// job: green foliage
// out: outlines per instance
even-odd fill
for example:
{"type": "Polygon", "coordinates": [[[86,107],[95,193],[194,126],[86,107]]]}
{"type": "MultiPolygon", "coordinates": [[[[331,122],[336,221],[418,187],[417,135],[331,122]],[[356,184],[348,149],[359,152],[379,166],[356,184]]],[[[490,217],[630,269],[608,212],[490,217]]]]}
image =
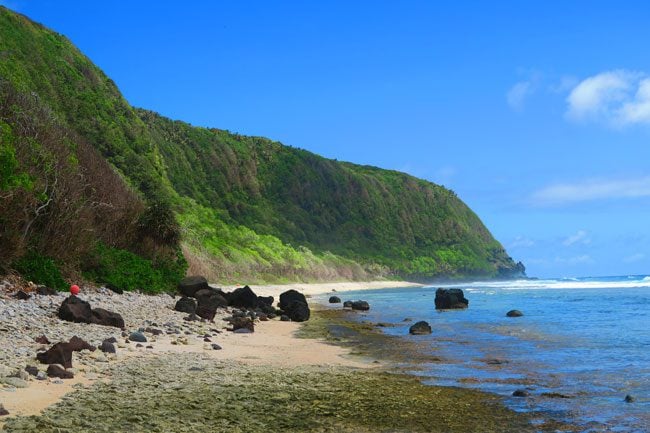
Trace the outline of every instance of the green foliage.
{"type": "Polygon", "coordinates": [[[16,157],[16,152],[13,141],[14,137],[10,126],[4,122],[0,121],[0,191],[10,191],[16,188],[21,187],[29,189],[34,185],[27,173],[18,173],[19,163],[16,157]]]}
{"type": "Polygon", "coordinates": [[[169,203],[158,200],[149,205],[140,217],[138,224],[141,235],[151,238],[160,244],[172,246],[178,245],[180,241],[181,237],[180,227],[177,221],[169,203]]]}
{"type": "Polygon", "coordinates": [[[179,281],[184,277],[187,265],[181,254],[175,260],[165,259],[149,260],[123,249],[113,248],[100,243],[96,248],[84,272],[84,276],[100,283],[113,285],[127,291],[139,291],[145,293],[152,293],[171,292],[175,291],[179,281]]]}
{"type": "Polygon", "coordinates": [[[29,253],[14,263],[13,268],[22,274],[24,278],[37,284],[41,284],[60,291],[64,291],[68,289],[68,285],[62,276],[58,266],[53,259],[42,255],[34,251],[30,251],[29,253]]]}
{"type": "MultiPolygon", "coordinates": [[[[149,239],[160,246],[174,246],[182,239],[192,269],[211,270],[225,280],[253,279],[262,281],[308,279],[353,279],[389,275],[416,278],[472,276],[495,277],[521,271],[473,212],[450,190],[399,172],[334,161],[260,137],[248,137],[222,130],[199,128],[130,106],[110,79],[64,37],[0,7],[0,76],[20,91],[35,95],[61,123],[99,151],[150,205],[138,219],[139,234],[133,241],[149,239]],[[179,232],[172,208],[182,228],[179,232]]],[[[0,151],[0,169],[6,170],[15,187],[19,175],[9,147],[0,151]]],[[[155,260],[156,246],[141,257],[155,260]]],[[[75,167],[78,161],[73,151],[66,163],[75,167]]],[[[137,251],[134,245],[120,245],[127,250],[137,251]]],[[[125,277],[131,287],[139,285],[125,277]]]]}

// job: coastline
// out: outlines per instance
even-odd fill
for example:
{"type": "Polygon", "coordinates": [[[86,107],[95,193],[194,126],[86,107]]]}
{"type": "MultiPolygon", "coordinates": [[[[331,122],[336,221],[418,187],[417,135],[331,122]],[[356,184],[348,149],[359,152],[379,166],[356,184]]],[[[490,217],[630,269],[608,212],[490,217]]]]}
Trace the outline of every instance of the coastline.
{"type": "MultiPolygon", "coordinates": [[[[291,289],[296,290],[302,293],[306,296],[313,296],[339,292],[343,293],[351,291],[358,291],[390,288],[421,287],[426,285],[420,283],[404,281],[391,281],[386,280],[380,281],[357,282],[359,281],[347,282],[313,283],[289,283],[285,284],[249,285],[252,290],[260,296],[273,296],[277,298],[283,292],[291,289]]],[[[221,288],[225,290],[233,290],[238,287],[242,287],[242,285],[225,285],[211,284],[211,286],[221,288]]]]}
{"type": "MultiPolygon", "coordinates": [[[[83,431],[88,420],[76,418],[90,408],[101,412],[95,401],[113,408],[126,404],[119,399],[128,396],[127,387],[137,394],[155,382],[170,396],[169,405],[177,405],[172,396],[201,384],[222,389],[234,377],[242,378],[236,386],[250,391],[264,389],[264,397],[258,392],[242,398],[245,405],[278,405],[287,404],[289,409],[307,397],[292,395],[295,386],[310,397],[310,403],[327,409],[313,411],[312,405],[302,408],[310,416],[287,420],[288,431],[307,431],[317,427],[323,431],[382,431],[410,426],[408,431],[475,431],[480,427],[484,432],[526,431],[530,428],[529,417],[506,409],[497,396],[478,391],[422,385],[416,377],[394,373],[393,360],[378,358],[382,351],[370,352],[359,351],[359,340],[347,345],[344,337],[336,341],[304,330],[334,323],[315,311],[315,320],[304,324],[274,321],[259,323],[254,334],[236,334],[225,331],[216,332],[225,313],[216,318],[215,323],[182,323],[182,314],[172,311],[173,301],[168,295],[148,296],[132,294],[116,295],[107,292],[88,296],[94,305],[130,307],[144,303],[159,310],[154,323],[174,317],[187,335],[188,344],[178,344],[179,336],[172,334],[149,338],[153,349],[135,348],[133,343],[118,345],[118,353],[97,371],[87,354],[74,359],[78,377],[63,384],[30,382],[30,387],[9,392],[0,392],[1,402],[16,418],[0,417],[0,429],[4,425],[7,431],[29,431],[38,425],[42,432],[65,424],[74,431],[83,431]],[[222,350],[210,350],[200,337],[209,333],[222,350]],[[197,382],[190,371],[214,371],[222,374],[209,378],[202,374],[197,382]],[[366,404],[367,414],[354,413],[366,404]],[[398,424],[383,415],[397,417],[398,424]],[[78,414],[72,419],[65,418],[68,413],[78,414]],[[285,381],[292,386],[287,391],[285,381]],[[386,393],[396,397],[386,399],[386,393]]],[[[253,288],[259,295],[274,294],[295,287],[308,294],[358,290],[363,283],[336,283],[311,286],[300,284],[253,288]]],[[[96,325],[66,324],[67,335],[93,329],[86,338],[95,338],[96,325]]],[[[143,311],[137,309],[124,317],[130,330],[143,321],[143,311]]],[[[147,421],[147,416],[124,413],[120,422],[140,426],[147,421]]],[[[396,287],[395,282],[380,282],[366,287],[373,289],[379,286],[396,287]]],[[[154,394],[141,395],[141,399],[155,399],[161,389],[148,390],[154,394]]],[[[159,422],[174,423],[178,419],[158,414],[159,422]]],[[[62,296],[58,295],[50,305],[50,313],[62,296]]],[[[228,425],[232,428],[242,418],[238,415],[228,425]]],[[[129,430],[114,423],[112,431],[129,430]]],[[[88,431],[102,431],[95,426],[86,425],[88,431]]],[[[173,431],[168,423],[159,431],[173,431]]],[[[257,431],[258,426],[250,425],[246,431],[257,431]]],[[[89,412],[83,418],[93,419],[93,413],[89,412]]]]}

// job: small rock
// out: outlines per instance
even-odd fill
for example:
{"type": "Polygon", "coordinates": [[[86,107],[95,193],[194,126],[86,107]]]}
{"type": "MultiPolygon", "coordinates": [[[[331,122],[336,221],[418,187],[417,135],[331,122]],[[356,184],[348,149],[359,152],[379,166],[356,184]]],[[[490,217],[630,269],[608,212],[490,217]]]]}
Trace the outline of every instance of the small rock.
{"type": "Polygon", "coordinates": [[[45,335],[41,335],[41,336],[35,338],[34,340],[36,343],[43,344],[51,344],[51,343],[45,335]]]}
{"type": "Polygon", "coordinates": [[[289,316],[285,315],[282,315],[280,318],[281,321],[290,321],[290,320],[289,316]]]}
{"type": "Polygon", "coordinates": [[[6,377],[2,379],[1,378],[2,383],[17,388],[27,388],[29,383],[25,380],[17,377],[6,377]]]}
{"type": "Polygon", "coordinates": [[[240,334],[249,334],[255,332],[247,328],[239,328],[235,330],[234,329],[233,333],[240,334]]]}
{"type": "Polygon", "coordinates": [[[147,342],[147,338],[146,337],[142,332],[138,331],[134,332],[132,332],[128,337],[130,341],[137,342],[147,342]]]}
{"type": "Polygon", "coordinates": [[[522,317],[523,315],[523,313],[521,311],[517,310],[511,310],[506,313],[507,318],[508,317],[522,317]]]}
{"type": "Polygon", "coordinates": [[[629,394],[625,396],[624,401],[627,403],[632,403],[636,401],[636,398],[633,396],[629,394]]]}
{"type": "Polygon", "coordinates": [[[46,380],[48,376],[47,375],[45,372],[41,371],[39,371],[36,376],[36,379],[39,380],[46,380]]]}
{"type": "Polygon", "coordinates": [[[139,344],[136,344],[136,348],[140,348],[144,347],[141,343],[137,343],[139,344]]]}
{"type": "Polygon", "coordinates": [[[10,414],[9,411],[6,410],[2,404],[0,404],[0,416],[6,416],[10,414]]]}
{"type": "Polygon", "coordinates": [[[350,301],[346,301],[343,303],[343,307],[346,308],[352,308],[352,303],[354,302],[350,301]]]}
{"type": "Polygon", "coordinates": [[[25,367],[25,371],[30,375],[33,376],[37,376],[39,371],[37,367],[28,365],[28,366],[25,367]]]}
{"type": "Polygon", "coordinates": [[[413,335],[425,335],[430,334],[432,333],[432,329],[430,325],[425,321],[419,321],[412,325],[409,329],[409,333],[413,335]]]}
{"type": "Polygon", "coordinates": [[[531,394],[526,390],[522,389],[517,389],[519,390],[515,390],[512,394],[512,396],[517,397],[527,397],[531,394]]]}
{"type": "Polygon", "coordinates": [[[211,342],[211,339],[206,337],[202,340],[205,342],[211,342]]]}
{"type": "Polygon", "coordinates": [[[107,339],[102,342],[102,343],[99,347],[100,350],[105,353],[116,353],[116,349],[114,344],[107,339]]]}
{"type": "Polygon", "coordinates": [[[213,350],[222,350],[222,347],[219,345],[215,343],[214,343],[211,345],[213,350]]]}
{"type": "Polygon", "coordinates": [[[329,303],[341,303],[341,299],[337,296],[331,296],[329,299],[329,303]]]}
{"type": "Polygon", "coordinates": [[[19,300],[27,300],[31,298],[31,295],[27,293],[22,290],[19,291],[13,295],[13,297],[19,300]]]}
{"type": "Polygon", "coordinates": [[[47,368],[47,375],[50,377],[57,377],[60,379],[70,379],[74,378],[74,374],[70,371],[65,370],[64,368],[57,364],[50,364],[47,368]]]}
{"type": "Polygon", "coordinates": [[[147,348],[145,349],[153,349],[155,348],[151,345],[149,345],[145,347],[147,348]]]}

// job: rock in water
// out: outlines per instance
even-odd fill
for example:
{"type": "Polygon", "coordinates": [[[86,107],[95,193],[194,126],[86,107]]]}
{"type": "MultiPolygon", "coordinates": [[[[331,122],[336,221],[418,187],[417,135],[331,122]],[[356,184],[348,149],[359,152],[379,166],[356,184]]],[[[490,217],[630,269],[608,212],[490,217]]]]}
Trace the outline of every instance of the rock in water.
{"type": "Polygon", "coordinates": [[[517,389],[519,390],[515,390],[512,394],[512,396],[517,397],[527,397],[531,394],[526,390],[522,389],[517,389]]]}
{"type": "Polygon", "coordinates": [[[74,378],[74,374],[70,371],[68,371],[64,369],[60,366],[55,364],[51,364],[50,366],[49,364],[47,371],[47,375],[50,377],[54,377],[62,379],[70,379],[74,378]]]}
{"type": "Polygon", "coordinates": [[[182,296],[176,303],[174,309],[176,311],[191,314],[196,312],[197,305],[194,299],[186,296],[182,296]]]}
{"type": "Polygon", "coordinates": [[[189,297],[193,297],[198,290],[207,289],[209,288],[207,280],[201,276],[190,276],[183,279],[179,282],[178,287],[179,291],[184,295],[189,297]]]}
{"type": "Polygon", "coordinates": [[[353,302],[351,301],[346,301],[343,303],[343,307],[346,308],[352,308],[352,306],[353,302]]]}
{"type": "Polygon", "coordinates": [[[506,313],[507,318],[508,317],[522,317],[523,315],[523,313],[521,311],[517,310],[511,310],[506,313]]]}
{"type": "Polygon", "coordinates": [[[468,307],[469,302],[464,296],[464,292],[460,289],[446,289],[440,288],[436,290],[435,305],[435,309],[463,309],[468,307]]]}
{"type": "Polygon", "coordinates": [[[286,307],[285,312],[289,317],[292,321],[299,322],[303,322],[309,320],[310,316],[310,310],[307,303],[297,300],[295,300],[286,307]]]}
{"type": "Polygon", "coordinates": [[[432,329],[430,325],[425,321],[420,321],[418,322],[417,322],[409,328],[409,333],[413,335],[423,335],[430,334],[432,333],[432,329]]]}
{"type": "Polygon", "coordinates": [[[629,394],[625,396],[624,401],[627,403],[632,403],[636,401],[636,398],[633,396],[629,394]]]}
{"type": "Polygon", "coordinates": [[[341,299],[337,296],[331,296],[329,299],[329,303],[341,303],[341,299]]]}
{"type": "Polygon", "coordinates": [[[258,297],[247,284],[245,287],[235,289],[229,296],[228,305],[233,307],[251,309],[257,308],[258,304],[258,297]]]}
{"type": "Polygon", "coordinates": [[[282,293],[279,300],[279,308],[284,311],[286,311],[286,308],[294,301],[300,301],[308,305],[306,298],[303,294],[295,290],[291,289],[282,293]]]}
{"type": "Polygon", "coordinates": [[[353,301],[351,304],[351,308],[354,310],[364,311],[368,311],[370,308],[369,304],[367,301],[359,300],[357,301],[353,301]]]}

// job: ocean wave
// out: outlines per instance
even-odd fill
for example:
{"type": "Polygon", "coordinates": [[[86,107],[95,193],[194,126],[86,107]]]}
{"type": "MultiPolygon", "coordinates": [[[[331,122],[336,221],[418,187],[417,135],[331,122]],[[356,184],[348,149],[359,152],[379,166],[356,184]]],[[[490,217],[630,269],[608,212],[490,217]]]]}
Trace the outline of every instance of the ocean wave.
{"type": "Polygon", "coordinates": [[[455,284],[444,284],[432,286],[432,287],[455,288],[462,288],[478,290],[483,289],[523,290],[540,289],[614,289],[637,288],[650,288],[650,276],[636,276],[630,280],[628,276],[615,278],[609,277],[600,280],[596,278],[584,278],[532,280],[490,281],[478,281],[469,283],[455,284]]]}

